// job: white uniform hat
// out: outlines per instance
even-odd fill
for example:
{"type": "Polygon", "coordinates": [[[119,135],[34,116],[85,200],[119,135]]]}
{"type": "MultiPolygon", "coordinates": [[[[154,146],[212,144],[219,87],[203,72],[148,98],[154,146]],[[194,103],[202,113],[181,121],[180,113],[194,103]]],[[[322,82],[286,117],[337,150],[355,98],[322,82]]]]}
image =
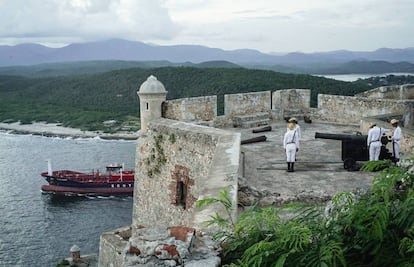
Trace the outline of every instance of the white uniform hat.
{"type": "Polygon", "coordinates": [[[371,128],[377,125],[375,124],[377,123],[372,122],[369,124],[369,128],[371,128]]]}
{"type": "Polygon", "coordinates": [[[400,120],[394,119],[393,119],[389,122],[392,124],[397,124],[399,121],[400,120]]]}
{"type": "Polygon", "coordinates": [[[287,121],[290,122],[297,123],[297,119],[294,117],[291,118],[287,121]]]}

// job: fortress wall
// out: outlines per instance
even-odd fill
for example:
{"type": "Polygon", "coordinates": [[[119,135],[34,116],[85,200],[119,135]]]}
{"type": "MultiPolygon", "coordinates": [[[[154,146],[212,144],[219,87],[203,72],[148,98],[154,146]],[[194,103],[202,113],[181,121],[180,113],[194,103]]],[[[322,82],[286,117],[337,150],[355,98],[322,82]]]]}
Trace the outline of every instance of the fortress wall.
{"type": "Polygon", "coordinates": [[[412,129],[414,128],[414,100],[410,100],[408,101],[404,101],[406,105],[405,111],[404,111],[402,119],[400,121],[404,127],[412,129]]]}
{"type": "Polygon", "coordinates": [[[334,95],[318,94],[318,118],[322,120],[340,123],[360,124],[361,118],[381,115],[393,113],[402,113],[406,110],[406,105],[404,101],[400,101],[387,99],[377,99],[362,97],[342,96],[334,95]]]}
{"type": "Polygon", "coordinates": [[[129,242],[127,241],[130,235],[131,230],[129,226],[123,227],[110,231],[102,233],[100,237],[99,252],[99,267],[103,267],[124,266],[127,251],[125,250],[128,246],[129,242]],[[126,235],[123,237],[122,235],[126,235]]]}
{"type": "Polygon", "coordinates": [[[401,90],[400,90],[402,97],[401,99],[414,99],[414,84],[408,84],[404,85],[401,85],[401,90]]]}
{"type": "Polygon", "coordinates": [[[297,116],[308,115],[313,119],[329,121],[341,123],[359,123],[359,119],[363,117],[380,115],[392,113],[399,113],[404,114],[403,122],[405,127],[411,127],[414,123],[414,118],[412,104],[406,104],[413,102],[409,99],[414,99],[414,84],[406,84],[408,85],[381,87],[357,95],[353,97],[321,94],[318,97],[318,108],[310,108],[311,89],[284,89],[273,92],[267,91],[225,95],[224,110],[226,115],[222,116],[217,116],[217,96],[210,96],[187,98],[173,100],[169,100],[163,103],[163,117],[174,120],[191,122],[189,121],[197,122],[201,121],[213,122],[215,127],[225,127],[231,125],[235,116],[242,115],[250,115],[262,112],[269,112],[271,119],[280,120],[287,116],[297,116]],[[398,102],[397,99],[405,99],[398,102]]]}
{"type": "Polygon", "coordinates": [[[357,96],[362,97],[390,99],[399,100],[414,99],[414,84],[408,84],[404,85],[386,86],[385,86],[373,89],[356,95],[357,96]]]}
{"type": "Polygon", "coordinates": [[[204,96],[202,97],[185,98],[165,101],[162,108],[163,110],[161,115],[165,118],[180,121],[213,121],[217,116],[217,96],[204,96]]]}
{"type": "Polygon", "coordinates": [[[403,153],[406,155],[414,155],[414,130],[405,128],[402,128],[402,133],[403,139],[402,137],[400,148],[402,153],[403,153]]]}
{"type": "Polygon", "coordinates": [[[237,94],[226,94],[224,97],[224,115],[227,117],[232,119],[234,116],[241,115],[247,115],[264,112],[269,112],[270,114],[271,108],[271,91],[263,91],[261,92],[257,92],[237,94]]]}
{"type": "Polygon", "coordinates": [[[367,91],[357,94],[354,96],[361,97],[377,98],[396,99],[400,99],[400,86],[396,85],[394,86],[384,86],[380,87],[367,91]]]}
{"type": "Polygon", "coordinates": [[[285,90],[280,90],[273,92],[272,97],[272,109],[282,109],[293,110],[298,109],[303,111],[307,111],[310,107],[311,90],[307,89],[283,89],[285,90]]]}
{"type": "Polygon", "coordinates": [[[237,206],[237,181],[239,164],[240,134],[209,127],[165,119],[160,119],[149,123],[149,131],[138,138],[136,172],[136,186],[134,192],[133,225],[156,226],[167,226],[184,225],[208,231],[203,223],[216,212],[224,213],[222,206],[212,206],[197,211],[194,206],[197,199],[204,197],[217,197],[220,190],[231,187],[231,198],[235,207],[237,206]]]}

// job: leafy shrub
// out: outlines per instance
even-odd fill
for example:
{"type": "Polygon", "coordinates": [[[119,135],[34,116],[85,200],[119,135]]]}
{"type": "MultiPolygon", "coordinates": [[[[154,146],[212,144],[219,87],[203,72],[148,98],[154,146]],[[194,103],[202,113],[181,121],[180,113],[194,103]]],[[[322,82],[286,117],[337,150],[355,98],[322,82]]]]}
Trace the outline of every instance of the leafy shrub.
{"type": "MultiPolygon", "coordinates": [[[[371,190],[365,193],[355,194],[348,192],[340,193],[334,196],[330,204],[325,207],[314,205],[291,205],[279,208],[259,208],[255,207],[241,215],[237,222],[232,222],[225,218],[215,215],[208,223],[216,223],[225,227],[223,231],[218,234],[223,247],[223,263],[227,266],[250,266],[303,267],[340,266],[387,267],[392,266],[403,267],[414,266],[414,176],[405,169],[386,162],[378,163],[389,166],[376,173],[371,190]]],[[[226,204],[224,208],[229,209],[229,203],[228,194],[222,192],[219,198],[205,199],[201,201],[203,205],[214,203],[226,204]]]]}

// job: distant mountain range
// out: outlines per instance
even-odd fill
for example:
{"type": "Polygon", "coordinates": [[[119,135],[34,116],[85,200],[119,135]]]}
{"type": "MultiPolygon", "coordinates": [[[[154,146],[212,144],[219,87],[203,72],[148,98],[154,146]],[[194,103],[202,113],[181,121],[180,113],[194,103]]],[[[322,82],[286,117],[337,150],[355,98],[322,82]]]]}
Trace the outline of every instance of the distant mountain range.
{"type": "Polygon", "coordinates": [[[140,42],[129,41],[120,39],[111,39],[103,41],[71,44],[61,48],[52,48],[37,44],[29,43],[12,46],[0,46],[0,66],[34,65],[46,63],[106,60],[135,61],[165,61],[175,64],[179,63],[183,65],[191,63],[195,64],[209,62],[228,62],[246,67],[254,67],[278,70],[288,69],[292,72],[308,73],[327,72],[337,73],[342,71],[345,63],[348,70],[350,66],[358,65],[358,71],[367,71],[368,65],[376,65],[370,61],[381,62],[381,67],[386,72],[391,72],[393,68],[403,72],[411,72],[414,68],[414,48],[396,49],[383,48],[370,52],[359,52],[342,50],[329,52],[307,53],[294,52],[281,55],[266,54],[255,50],[246,49],[232,50],[226,50],[195,45],[175,45],[171,46],[151,45],[140,42]],[[356,62],[366,62],[361,64],[356,62]]]}

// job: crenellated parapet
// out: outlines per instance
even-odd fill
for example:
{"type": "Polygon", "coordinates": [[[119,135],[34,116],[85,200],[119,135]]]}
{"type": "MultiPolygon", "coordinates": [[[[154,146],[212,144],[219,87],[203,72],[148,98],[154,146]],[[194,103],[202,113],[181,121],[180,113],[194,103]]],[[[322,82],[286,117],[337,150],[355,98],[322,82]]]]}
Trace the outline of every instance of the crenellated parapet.
{"type": "Polygon", "coordinates": [[[204,96],[200,97],[186,98],[164,101],[162,108],[162,117],[170,119],[179,121],[192,122],[211,122],[215,120],[217,116],[217,96],[204,96]]]}
{"type": "Polygon", "coordinates": [[[414,84],[407,84],[403,85],[384,86],[360,93],[354,96],[360,97],[364,97],[380,99],[406,100],[413,100],[414,98],[414,84]]]}

